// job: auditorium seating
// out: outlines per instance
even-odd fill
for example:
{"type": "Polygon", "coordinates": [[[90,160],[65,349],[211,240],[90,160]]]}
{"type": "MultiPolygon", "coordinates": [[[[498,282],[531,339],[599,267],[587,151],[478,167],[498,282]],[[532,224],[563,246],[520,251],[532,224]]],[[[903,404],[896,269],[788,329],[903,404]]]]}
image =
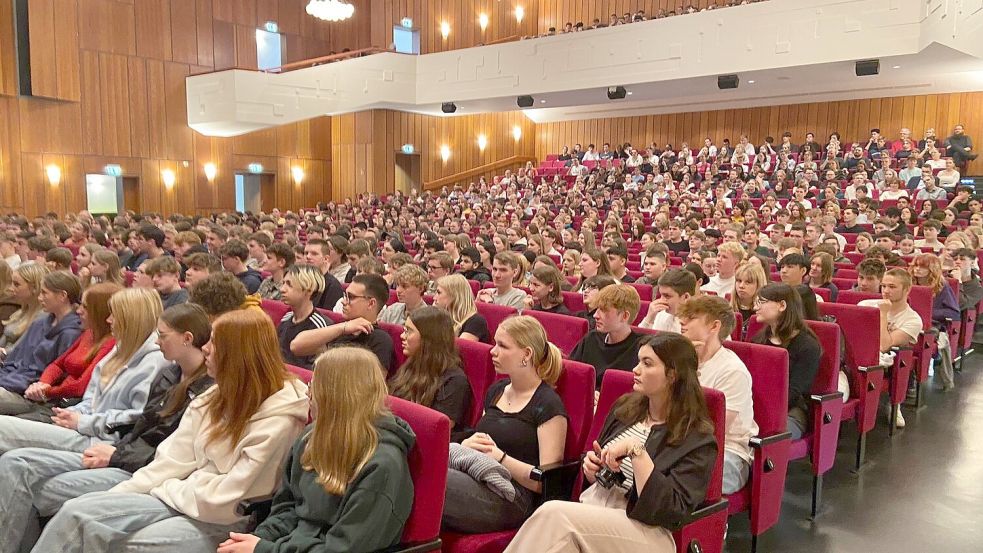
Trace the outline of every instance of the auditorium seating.
{"type": "Polygon", "coordinates": [[[585,318],[533,310],[523,310],[523,314],[528,315],[538,320],[543,326],[546,331],[549,341],[557,346],[566,357],[588,332],[588,322],[585,318]]]}

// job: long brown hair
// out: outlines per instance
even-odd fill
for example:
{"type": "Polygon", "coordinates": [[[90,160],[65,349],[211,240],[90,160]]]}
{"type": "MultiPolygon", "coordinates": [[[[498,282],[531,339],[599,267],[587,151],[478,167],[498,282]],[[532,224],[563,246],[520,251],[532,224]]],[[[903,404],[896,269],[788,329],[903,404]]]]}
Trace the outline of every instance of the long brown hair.
{"type": "Polygon", "coordinates": [[[441,385],[443,373],[449,369],[461,366],[461,360],[455,342],[454,328],[449,314],[442,310],[431,306],[425,306],[413,311],[408,318],[412,322],[420,336],[421,345],[418,351],[406,360],[390,383],[391,395],[429,407],[432,403],[441,385]]]}
{"type": "Polygon", "coordinates": [[[280,354],[276,332],[269,317],[262,310],[247,309],[228,312],[218,317],[213,323],[211,341],[214,350],[215,380],[219,390],[207,399],[207,412],[212,425],[205,440],[209,443],[226,440],[233,446],[241,439],[250,418],[254,415],[265,400],[283,388],[284,382],[293,378],[286,370],[280,354]]]}
{"type": "Polygon", "coordinates": [[[83,293],[82,302],[87,313],[88,327],[92,334],[92,346],[84,359],[86,364],[90,364],[107,341],[113,339],[108,319],[111,313],[109,304],[111,296],[124,289],[116,284],[107,282],[91,286],[83,293]]]}
{"type": "Polygon", "coordinates": [[[384,371],[377,357],[367,349],[352,347],[331,348],[316,359],[310,391],[312,402],[319,413],[309,434],[301,460],[303,468],[317,473],[317,482],[331,495],[342,495],[377,449],[380,440],[376,425],[379,418],[390,415],[385,403],[387,390],[383,375],[384,371]]]}
{"type": "MultiPolygon", "coordinates": [[[[211,338],[211,325],[207,314],[201,306],[191,303],[184,303],[167,308],[160,316],[160,321],[175,331],[182,334],[188,332],[192,334],[191,346],[200,350],[211,338]]],[[[192,374],[182,379],[168,391],[168,396],[163,409],[159,415],[161,417],[169,417],[183,410],[187,402],[189,388],[197,382],[208,376],[206,367],[203,362],[192,374]]]]}
{"type": "MultiPolygon", "coordinates": [[[[697,374],[699,361],[693,344],[679,333],[665,332],[652,336],[647,336],[640,342],[640,348],[649,347],[665,366],[665,373],[668,389],[666,400],[668,404],[666,424],[668,431],[667,445],[677,445],[693,432],[708,434],[713,433],[713,426],[697,374]]],[[[646,419],[649,413],[649,397],[641,393],[634,392],[621,398],[613,408],[615,417],[624,424],[632,425],[646,419]]]]}
{"type": "MultiPolygon", "coordinates": [[[[779,339],[781,347],[786,347],[800,333],[806,333],[818,342],[816,335],[808,326],[805,320],[803,304],[799,292],[791,286],[781,283],[770,283],[759,291],[759,297],[765,300],[779,302],[785,302],[786,307],[775,327],[774,335],[779,339]]],[[[772,345],[770,340],[773,335],[771,325],[767,325],[751,340],[757,344],[772,345]]]]}

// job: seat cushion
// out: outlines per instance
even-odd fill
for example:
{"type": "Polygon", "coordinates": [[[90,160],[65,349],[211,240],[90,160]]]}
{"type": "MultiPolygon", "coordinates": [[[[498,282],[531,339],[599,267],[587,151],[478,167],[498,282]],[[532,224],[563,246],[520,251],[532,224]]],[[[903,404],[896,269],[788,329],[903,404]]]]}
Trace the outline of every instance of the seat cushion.
{"type": "Polygon", "coordinates": [[[441,535],[442,543],[442,550],[446,553],[501,553],[509,544],[518,530],[507,530],[505,531],[482,534],[465,534],[446,532],[441,535]]]}

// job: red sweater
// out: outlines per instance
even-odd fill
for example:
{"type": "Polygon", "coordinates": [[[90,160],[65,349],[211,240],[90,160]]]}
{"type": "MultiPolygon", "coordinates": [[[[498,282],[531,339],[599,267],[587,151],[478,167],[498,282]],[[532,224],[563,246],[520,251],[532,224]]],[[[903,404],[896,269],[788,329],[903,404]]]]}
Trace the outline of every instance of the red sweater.
{"type": "Polygon", "coordinates": [[[85,359],[93,345],[93,334],[91,330],[86,329],[74,343],[59,357],[46,368],[40,378],[40,382],[52,385],[45,396],[49,399],[78,398],[82,397],[89,382],[92,371],[98,362],[109,353],[115,344],[115,339],[109,336],[90,363],[86,363],[85,359]]]}

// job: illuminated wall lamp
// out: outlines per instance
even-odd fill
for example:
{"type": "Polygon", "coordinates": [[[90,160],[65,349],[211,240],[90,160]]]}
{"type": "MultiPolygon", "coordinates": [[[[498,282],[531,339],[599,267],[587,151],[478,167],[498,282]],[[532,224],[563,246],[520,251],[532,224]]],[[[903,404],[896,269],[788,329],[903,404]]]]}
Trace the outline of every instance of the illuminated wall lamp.
{"type": "Polygon", "coordinates": [[[515,141],[519,141],[521,139],[522,135],[522,130],[520,126],[514,126],[512,130],[512,134],[514,138],[515,141]]]}
{"type": "Polygon", "coordinates": [[[481,13],[479,16],[479,26],[481,31],[485,31],[489,23],[489,16],[485,13],[481,13]]]}
{"type": "Polygon", "coordinates": [[[443,162],[446,163],[451,155],[451,151],[449,145],[442,145],[440,148],[440,156],[443,162]]]}
{"type": "Polygon", "coordinates": [[[203,168],[206,178],[209,182],[213,182],[217,174],[217,166],[213,163],[206,163],[203,168]]]}
{"type": "Polygon", "coordinates": [[[520,6],[516,6],[516,7],[514,12],[517,23],[521,23],[524,19],[525,13],[524,7],[520,6]]]}
{"type": "Polygon", "coordinates": [[[444,40],[446,40],[450,33],[451,29],[450,25],[447,21],[443,21],[440,25],[440,33],[444,40]]]}
{"type": "Polygon", "coordinates": [[[54,164],[49,164],[45,169],[47,178],[51,186],[58,186],[60,182],[61,178],[61,171],[60,167],[54,164]]]}
{"type": "Polygon", "coordinates": [[[176,176],[173,170],[169,169],[165,169],[161,171],[161,175],[162,181],[166,189],[171,190],[174,185],[176,180],[176,176]]]}
{"type": "Polygon", "coordinates": [[[480,133],[477,138],[477,144],[481,152],[483,152],[487,146],[488,142],[486,135],[480,133]]]}
{"type": "Polygon", "coordinates": [[[291,170],[292,177],[295,185],[299,186],[303,181],[305,177],[305,173],[302,167],[298,166],[294,166],[291,170]]]}

